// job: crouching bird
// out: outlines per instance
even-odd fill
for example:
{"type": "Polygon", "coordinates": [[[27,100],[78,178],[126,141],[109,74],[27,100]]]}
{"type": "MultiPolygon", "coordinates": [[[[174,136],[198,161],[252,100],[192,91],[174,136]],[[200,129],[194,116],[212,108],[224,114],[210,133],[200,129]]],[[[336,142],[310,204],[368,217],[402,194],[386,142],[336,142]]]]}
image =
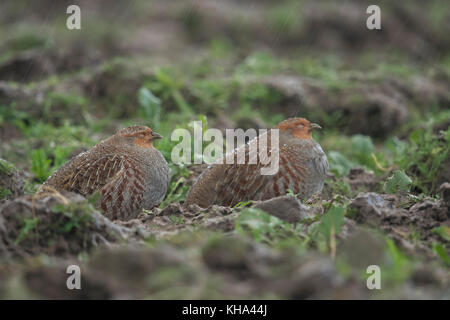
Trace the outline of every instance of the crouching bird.
{"type": "MultiPolygon", "coordinates": [[[[233,206],[241,201],[256,200],[265,200],[285,194],[290,190],[304,200],[316,193],[321,192],[328,169],[328,160],[320,145],[312,137],[312,131],[321,127],[303,118],[291,118],[280,122],[274,129],[279,129],[279,170],[273,175],[263,175],[260,170],[264,166],[259,159],[253,164],[249,164],[250,155],[249,149],[256,146],[261,136],[253,139],[240,148],[245,148],[245,164],[239,164],[235,161],[231,164],[217,162],[209,166],[198,178],[188,193],[184,206],[195,204],[205,208],[213,204],[228,206],[233,206]]],[[[270,142],[269,136],[272,132],[268,132],[263,138],[270,142]]],[[[232,157],[238,153],[235,148],[232,157]]]]}
{"type": "Polygon", "coordinates": [[[145,126],[134,125],[117,131],[114,135],[99,143],[91,149],[78,155],[58,169],[44,184],[41,190],[45,190],[45,186],[49,186],[59,190],[67,190],[87,196],[98,190],[100,194],[98,205],[109,219],[129,220],[135,218],[142,209],[150,209],[159,205],[164,198],[168,188],[170,177],[168,164],[160,152],[153,147],[153,141],[162,137],[145,126]]]}

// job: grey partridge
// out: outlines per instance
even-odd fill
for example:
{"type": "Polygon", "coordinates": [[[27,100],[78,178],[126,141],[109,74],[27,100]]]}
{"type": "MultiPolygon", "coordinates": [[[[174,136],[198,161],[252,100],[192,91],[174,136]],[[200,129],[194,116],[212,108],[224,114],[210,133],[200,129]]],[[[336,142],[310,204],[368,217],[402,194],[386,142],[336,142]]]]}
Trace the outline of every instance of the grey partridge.
{"type": "Polygon", "coordinates": [[[91,149],[78,155],[58,169],[43,185],[74,192],[87,196],[99,190],[100,196],[98,205],[103,211],[105,215],[111,219],[129,220],[136,217],[142,209],[151,209],[161,203],[167,191],[170,177],[168,164],[160,152],[153,147],[153,141],[162,137],[145,126],[131,126],[120,130],[114,135],[99,143],[91,149]]]}
{"type": "MultiPolygon", "coordinates": [[[[253,139],[243,146],[245,150],[245,164],[238,164],[235,160],[234,164],[221,163],[217,162],[209,166],[198,178],[188,193],[184,206],[195,204],[205,208],[213,204],[228,206],[233,206],[241,201],[256,200],[265,200],[285,194],[290,190],[303,200],[322,190],[328,169],[328,160],[320,145],[312,137],[312,130],[321,127],[303,118],[290,118],[279,123],[274,129],[279,129],[279,170],[273,175],[262,175],[260,170],[264,165],[259,160],[254,164],[249,164],[249,146],[255,146],[261,136],[253,139]]],[[[264,138],[270,141],[270,130],[264,138]]],[[[268,142],[268,151],[271,146],[268,142]]],[[[237,154],[236,149],[232,154],[237,154]]]]}

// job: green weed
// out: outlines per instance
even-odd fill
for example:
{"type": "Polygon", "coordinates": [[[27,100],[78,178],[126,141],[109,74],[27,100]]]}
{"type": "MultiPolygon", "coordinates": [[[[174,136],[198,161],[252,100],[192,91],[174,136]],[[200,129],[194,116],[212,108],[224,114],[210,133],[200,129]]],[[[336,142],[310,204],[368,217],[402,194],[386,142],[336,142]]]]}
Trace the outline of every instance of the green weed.
{"type": "Polygon", "coordinates": [[[9,162],[5,160],[0,158],[0,173],[2,173],[6,175],[10,175],[14,173],[16,170],[15,166],[9,162]]]}
{"type": "Polygon", "coordinates": [[[1,188],[0,186],[0,200],[1,200],[7,197],[12,194],[11,190],[5,188],[1,188]]]}
{"type": "Polygon", "coordinates": [[[50,176],[51,172],[51,159],[48,159],[46,154],[44,150],[42,148],[38,148],[40,149],[33,150],[30,155],[31,156],[32,164],[30,169],[31,171],[34,175],[37,181],[42,183],[43,182],[50,176]]]}
{"type": "Polygon", "coordinates": [[[394,149],[394,163],[408,174],[412,179],[412,185],[427,194],[436,191],[436,176],[444,163],[449,161],[450,151],[450,129],[444,132],[442,138],[435,137],[429,129],[416,129],[409,136],[409,142],[405,142],[397,143],[398,149],[394,149]]]}
{"type": "Polygon", "coordinates": [[[305,240],[305,236],[298,230],[301,228],[294,228],[294,226],[275,217],[261,210],[253,208],[246,208],[240,213],[235,225],[236,232],[241,235],[247,236],[251,236],[255,241],[264,243],[275,246],[282,246],[294,242],[299,246],[305,240]]]}
{"type": "Polygon", "coordinates": [[[386,238],[387,246],[387,252],[386,250],[387,257],[387,261],[386,266],[382,269],[384,270],[382,278],[384,283],[388,283],[397,284],[403,283],[409,276],[409,275],[412,270],[412,263],[405,254],[402,253],[396,246],[392,239],[386,238]]]}
{"type": "Polygon", "coordinates": [[[0,105],[0,126],[1,126],[6,123],[11,124],[19,128],[24,127],[25,123],[29,121],[29,117],[28,114],[22,111],[17,110],[14,106],[14,103],[10,106],[0,105]]]}
{"type": "Polygon", "coordinates": [[[327,213],[322,216],[316,230],[315,239],[319,249],[323,250],[328,247],[331,257],[334,258],[336,254],[336,235],[340,233],[344,221],[345,209],[340,206],[336,206],[332,205],[327,212],[327,213]]]}
{"type": "Polygon", "coordinates": [[[433,244],[433,251],[436,255],[440,257],[443,262],[448,266],[450,266],[450,257],[447,252],[443,244],[437,242],[433,244]]]}
{"type": "Polygon", "coordinates": [[[154,74],[154,79],[146,84],[147,88],[163,101],[171,101],[178,107],[179,111],[183,114],[189,114],[189,115],[193,113],[190,106],[184,98],[181,90],[183,87],[183,83],[179,77],[175,76],[173,70],[168,68],[157,68],[154,74]]]}
{"type": "MultiPolygon", "coordinates": [[[[30,238],[32,230],[34,230],[37,225],[39,221],[37,217],[33,217],[35,218],[29,218],[23,219],[22,224],[22,226],[16,239],[15,238],[15,243],[16,245],[20,243],[23,239],[30,238]]],[[[33,235],[36,236],[36,235],[37,234],[33,235]]]]}
{"type": "Polygon", "coordinates": [[[356,167],[357,165],[356,163],[350,160],[346,157],[340,152],[336,151],[330,151],[327,156],[329,163],[329,168],[332,173],[339,177],[345,176],[350,170],[352,168],[356,167]]]}
{"type": "Polygon", "coordinates": [[[184,222],[184,218],[176,215],[170,215],[169,218],[173,223],[178,224],[183,224],[184,222]]]}
{"type": "Polygon", "coordinates": [[[386,193],[390,193],[391,194],[396,193],[407,192],[411,189],[412,182],[411,178],[402,170],[395,170],[392,176],[388,177],[385,182],[383,188],[386,193]]]}
{"type": "Polygon", "coordinates": [[[71,233],[82,234],[89,225],[94,222],[92,215],[95,209],[89,201],[84,201],[79,203],[75,202],[70,202],[67,204],[57,204],[51,208],[54,214],[60,214],[62,218],[55,219],[54,224],[51,228],[51,230],[59,234],[64,234],[71,233]]]}
{"type": "Polygon", "coordinates": [[[447,241],[450,241],[450,227],[445,225],[442,225],[442,226],[435,228],[432,231],[437,234],[443,239],[447,241]]]}
{"type": "Polygon", "coordinates": [[[151,123],[153,127],[158,128],[160,124],[161,112],[161,103],[160,99],[155,96],[148,88],[142,87],[138,93],[138,99],[140,107],[138,114],[141,118],[145,119],[151,123]]]}

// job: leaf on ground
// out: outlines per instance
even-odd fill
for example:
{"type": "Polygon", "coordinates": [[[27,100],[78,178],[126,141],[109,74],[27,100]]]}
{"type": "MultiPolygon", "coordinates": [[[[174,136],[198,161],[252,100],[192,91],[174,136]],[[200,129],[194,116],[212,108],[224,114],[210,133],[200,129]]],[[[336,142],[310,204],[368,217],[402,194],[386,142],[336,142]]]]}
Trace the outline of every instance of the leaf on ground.
{"type": "Polygon", "coordinates": [[[330,237],[331,229],[334,229],[334,234],[339,234],[341,230],[343,222],[345,211],[343,207],[339,206],[334,206],[322,217],[321,222],[318,228],[318,232],[324,235],[327,240],[330,237]]]}
{"type": "Polygon", "coordinates": [[[387,178],[385,183],[383,189],[385,192],[390,194],[398,192],[406,191],[406,192],[410,190],[412,183],[412,181],[410,177],[402,170],[398,170],[394,171],[393,175],[387,178]]]}
{"type": "Polygon", "coordinates": [[[432,231],[437,234],[445,240],[450,241],[450,227],[443,225],[442,226],[435,228],[432,231]]]}
{"type": "Polygon", "coordinates": [[[446,250],[442,244],[438,243],[434,243],[433,248],[433,252],[439,256],[444,262],[446,264],[450,266],[450,256],[447,254],[446,250]]]}
{"type": "Polygon", "coordinates": [[[341,153],[337,151],[330,151],[328,154],[328,158],[330,167],[330,171],[340,177],[346,175],[352,167],[353,168],[357,166],[354,162],[353,162],[348,159],[341,153]]]}

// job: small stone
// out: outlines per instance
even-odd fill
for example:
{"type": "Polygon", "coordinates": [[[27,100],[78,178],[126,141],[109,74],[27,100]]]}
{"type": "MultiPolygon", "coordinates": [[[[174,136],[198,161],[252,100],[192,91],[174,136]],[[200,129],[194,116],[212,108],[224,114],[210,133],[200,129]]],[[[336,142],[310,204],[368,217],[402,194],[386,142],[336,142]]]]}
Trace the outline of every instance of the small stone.
{"type": "Polygon", "coordinates": [[[446,182],[442,184],[439,189],[440,191],[441,199],[444,205],[448,207],[450,207],[450,183],[448,182],[446,182]]]}
{"type": "Polygon", "coordinates": [[[309,218],[309,208],[301,203],[296,197],[287,195],[289,196],[283,196],[260,202],[256,203],[255,208],[262,210],[280,219],[289,223],[296,223],[304,219],[309,218]]]}

